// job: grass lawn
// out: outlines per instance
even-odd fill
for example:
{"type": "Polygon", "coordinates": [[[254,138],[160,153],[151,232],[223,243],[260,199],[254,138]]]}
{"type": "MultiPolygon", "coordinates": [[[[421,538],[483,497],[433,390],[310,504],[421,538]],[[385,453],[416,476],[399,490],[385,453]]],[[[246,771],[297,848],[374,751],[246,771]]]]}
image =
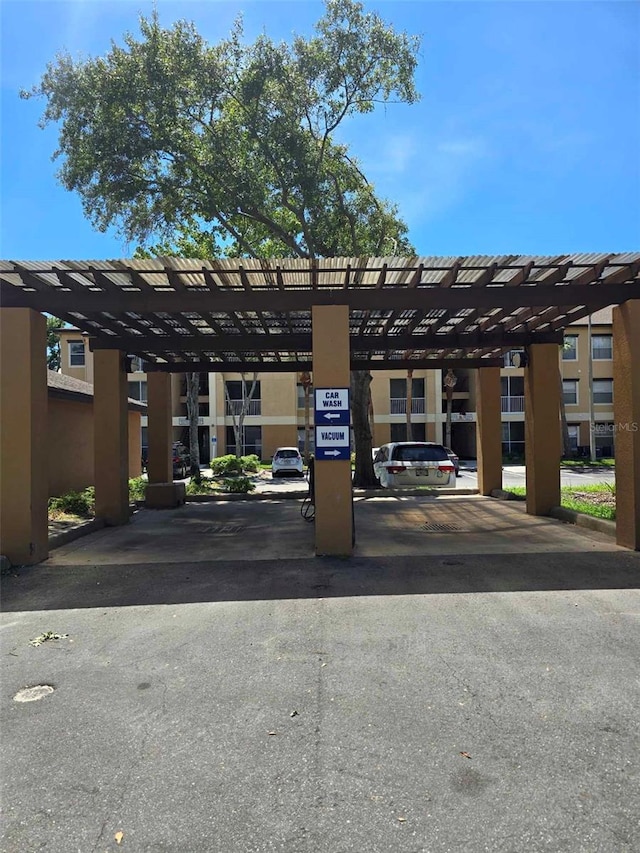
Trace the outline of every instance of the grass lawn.
{"type": "Polygon", "coordinates": [[[563,459],[561,462],[561,467],[595,469],[606,468],[615,469],[615,458],[603,458],[592,462],[588,459],[563,459]]]}
{"type": "MultiPolygon", "coordinates": [[[[604,519],[614,520],[616,516],[615,489],[607,484],[596,484],[577,487],[561,487],[561,507],[604,519]]],[[[526,487],[510,487],[507,491],[520,497],[526,497],[526,487]]]]}

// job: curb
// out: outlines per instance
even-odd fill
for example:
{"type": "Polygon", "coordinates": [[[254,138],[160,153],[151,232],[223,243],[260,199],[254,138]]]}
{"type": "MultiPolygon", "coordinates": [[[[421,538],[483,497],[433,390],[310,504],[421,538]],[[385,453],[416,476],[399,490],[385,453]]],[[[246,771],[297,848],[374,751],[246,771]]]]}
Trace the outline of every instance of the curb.
{"type": "Polygon", "coordinates": [[[214,502],[237,501],[250,501],[271,500],[294,499],[300,500],[308,496],[309,492],[305,491],[293,491],[278,493],[225,493],[218,495],[214,494],[208,495],[186,495],[186,503],[199,503],[214,502]]]}
{"type": "Polygon", "coordinates": [[[409,497],[418,497],[461,496],[478,495],[480,491],[476,488],[426,489],[381,489],[354,489],[354,497],[386,497],[390,496],[409,497]]]}
{"type": "Polygon", "coordinates": [[[525,497],[516,494],[508,490],[500,489],[496,489],[491,491],[491,497],[501,500],[510,501],[524,501],[525,497]]]}
{"type": "MultiPolygon", "coordinates": [[[[259,501],[286,500],[301,500],[309,496],[309,490],[300,491],[253,493],[232,493],[197,495],[186,495],[186,503],[209,503],[233,501],[259,501]]],[[[424,489],[420,490],[414,489],[401,490],[395,489],[354,489],[353,496],[366,498],[395,496],[408,497],[460,496],[479,495],[479,489],[461,489],[424,489]]],[[[136,506],[144,509],[144,501],[136,501],[136,506]]]]}
{"type": "Polygon", "coordinates": [[[93,519],[75,526],[69,529],[48,537],[48,546],[49,550],[55,549],[75,540],[105,527],[105,522],[101,519],[93,519]]]}
{"type": "Polygon", "coordinates": [[[615,538],[616,534],[616,522],[612,520],[595,517],[566,508],[560,507],[554,507],[549,511],[549,516],[558,520],[598,532],[615,538]]]}

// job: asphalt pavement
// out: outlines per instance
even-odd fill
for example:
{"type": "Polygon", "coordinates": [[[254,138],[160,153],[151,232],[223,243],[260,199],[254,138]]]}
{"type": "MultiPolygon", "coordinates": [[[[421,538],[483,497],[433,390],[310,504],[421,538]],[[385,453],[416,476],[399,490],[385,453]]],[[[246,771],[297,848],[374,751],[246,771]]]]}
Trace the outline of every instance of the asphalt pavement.
{"type": "Polygon", "coordinates": [[[141,511],[127,527],[97,532],[57,550],[40,566],[14,569],[3,578],[1,756],[4,853],[91,851],[186,851],[196,853],[403,853],[459,851],[627,853],[640,849],[639,704],[640,555],[619,548],[610,540],[549,520],[528,518],[520,505],[479,498],[387,498],[356,502],[360,547],[351,561],[311,557],[313,527],[301,520],[296,500],[192,505],[169,511],[141,511]],[[38,701],[17,702],[20,689],[41,684],[55,688],[38,701]],[[48,631],[61,635],[36,647],[29,642],[48,631]],[[458,528],[447,535],[437,528],[444,516],[458,528]]]}

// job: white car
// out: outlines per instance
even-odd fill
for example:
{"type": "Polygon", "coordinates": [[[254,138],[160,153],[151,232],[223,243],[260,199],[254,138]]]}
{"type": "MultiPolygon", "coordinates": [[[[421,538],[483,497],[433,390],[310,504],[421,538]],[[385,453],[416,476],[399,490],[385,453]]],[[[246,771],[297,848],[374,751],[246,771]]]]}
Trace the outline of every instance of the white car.
{"type": "Polygon", "coordinates": [[[397,442],[383,445],[379,448],[374,461],[374,471],[383,488],[397,488],[423,486],[434,488],[455,486],[455,470],[445,448],[439,444],[427,442],[397,442]]]}
{"type": "Polygon", "coordinates": [[[272,459],[272,477],[275,478],[281,475],[288,476],[286,475],[304,477],[302,456],[297,448],[293,447],[282,447],[277,448],[272,459]]]}

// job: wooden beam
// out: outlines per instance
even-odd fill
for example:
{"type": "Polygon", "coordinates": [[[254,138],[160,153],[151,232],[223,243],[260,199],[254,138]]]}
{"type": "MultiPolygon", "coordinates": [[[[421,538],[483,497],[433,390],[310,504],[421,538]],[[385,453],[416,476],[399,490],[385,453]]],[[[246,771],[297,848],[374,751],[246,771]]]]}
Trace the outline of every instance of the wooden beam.
{"type": "MultiPolygon", "coordinates": [[[[167,372],[172,373],[195,372],[248,372],[256,370],[260,373],[291,373],[303,371],[312,372],[312,360],[270,361],[212,361],[158,363],[149,363],[145,365],[146,372],[167,372]]],[[[434,359],[373,359],[351,360],[351,370],[385,370],[430,369],[502,367],[503,358],[438,358],[434,359]]]]}
{"type": "Polygon", "coordinates": [[[0,281],[0,298],[4,307],[28,307],[56,315],[62,312],[94,313],[107,312],[118,314],[129,311],[141,314],[161,312],[180,314],[186,312],[270,312],[274,313],[309,311],[313,305],[347,304],[353,310],[370,311],[416,310],[427,311],[433,309],[458,310],[464,308],[496,308],[506,310],[535,307],[590,306],[592,310],[640,297],[640,279],[619,283],[600,283],[589,285],[545,285],[510,287],[503,286],[479,287],[391,287],[378,289],[374,287],[346,288],[339,290],[295,290],[225,291],[183,292],[160,291],[150,288],[144,292],[60,292],[52,287],[46,291],[32,292],[0,281]]]}
{"type": "MultiPolygon", "coordinates": [[[[149,353],[178,352],[311,352],[311,334],[244,335],[170,336],[110,336],[90,338],[90,349],[94,351],[102,349],[112,350],[116,349],[135,353],[144,351],[149,353]]],[[[351,337],[351,352],[397,351],[439,349],[472,349],[480,347],[495,347],[514,348],[526,346],[532,343],[562,343],[562,332],[557,331],[539,334],[515,333],[510,334],[494,333],[393,335],[385,337],[374,335],[355,335],[351,337]]]]}

